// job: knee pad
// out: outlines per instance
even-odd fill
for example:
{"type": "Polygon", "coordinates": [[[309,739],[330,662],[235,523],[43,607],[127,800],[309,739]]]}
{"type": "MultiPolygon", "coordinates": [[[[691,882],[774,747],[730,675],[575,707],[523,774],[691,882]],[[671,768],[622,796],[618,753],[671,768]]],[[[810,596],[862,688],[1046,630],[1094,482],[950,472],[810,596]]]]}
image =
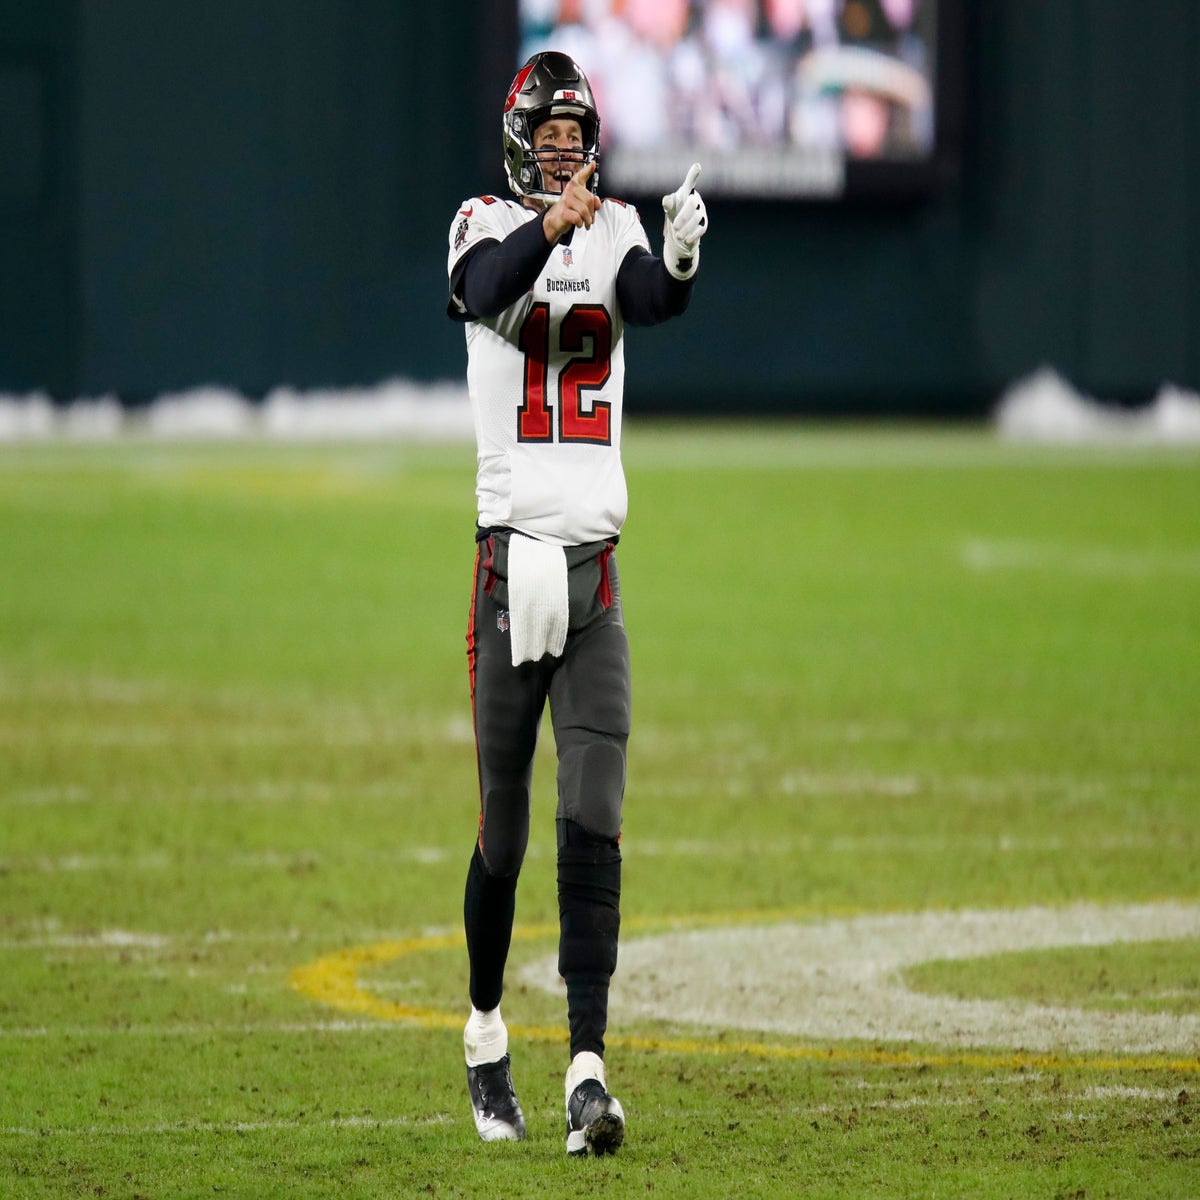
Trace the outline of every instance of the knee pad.
{"type": "Polygon", "coordinates": [[[490,875],[497,876],[515,876],[519,874],[528,845],[530,822],[530,795],[528,789],[521,785],[494,786],[485,792],[483,799],[479,844],[483,864],[490,875]]]}
{"type": "Polygon", "coordinates": [[[595,741],[567,748],[560,757],[559,772],[559,817],[575,824],[603,840],[615,842],[620,836],[626,763],[623,743],[608,741],[595,741]]]}

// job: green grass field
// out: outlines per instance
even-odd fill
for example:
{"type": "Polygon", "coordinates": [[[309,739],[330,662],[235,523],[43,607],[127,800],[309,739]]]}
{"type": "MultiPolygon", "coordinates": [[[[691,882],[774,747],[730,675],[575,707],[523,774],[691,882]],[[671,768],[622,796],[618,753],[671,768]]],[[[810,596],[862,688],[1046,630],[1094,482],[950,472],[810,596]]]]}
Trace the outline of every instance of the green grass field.
{"type": "Polygon", "coordinates": [[[473,555],[472,446],[111,443],[0,445],[0,1197],[931,1197],[1184,1200],[1200,1191],[1200,448],[1043,448],[1003,444],[982,430],[630,423],[625,447],[632,510],[619,553],[634,666],[635,724],[625,814],[624,957],[615,981],[608,1072],[630,1120],[626,1146],[612,1160],[567,1160],[563,1150],[564,1017],[561,996],[541,982],[555,951],[553,746],[546,725],[505,1010],[530,1137],[520,1145],[479,1143],[466,1102],[461,1045],[467,971],[458,928],[477,805],[464,644],[473,555]],[[874,1027],[855,1020],[853,971],[891,948],[907,958],[861,986],[865,1004],[884,979],[934,1020],[910,1029],[886,1006],[874,1027]],[[1017,942],[971,941],[954,953],[938,930],[972,912],[1019,925],[1017,942]],[[1074,914],[1098,933],[1034,944],[1045,922],[1074,914]],[[1007,1015],[986,1038],[955,1024],[974,1005],[1007,1015]],[[1134,909],[1144,925],[1122,936],[1110,922],[1134,909]]]}

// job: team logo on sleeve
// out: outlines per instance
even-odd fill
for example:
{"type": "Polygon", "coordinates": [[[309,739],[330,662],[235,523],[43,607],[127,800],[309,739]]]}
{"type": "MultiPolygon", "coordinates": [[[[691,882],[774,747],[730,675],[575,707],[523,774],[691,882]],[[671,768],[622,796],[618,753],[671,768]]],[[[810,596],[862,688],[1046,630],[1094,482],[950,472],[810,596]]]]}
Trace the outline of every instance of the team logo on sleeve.
{"type": "Polygon", "coordinates": [[[461,249],[467,238],[469,230],[469,223],[470,209],[467,214],[463,216],[456,228],[454,239],[454,248],[456,252],[461,249]]]}

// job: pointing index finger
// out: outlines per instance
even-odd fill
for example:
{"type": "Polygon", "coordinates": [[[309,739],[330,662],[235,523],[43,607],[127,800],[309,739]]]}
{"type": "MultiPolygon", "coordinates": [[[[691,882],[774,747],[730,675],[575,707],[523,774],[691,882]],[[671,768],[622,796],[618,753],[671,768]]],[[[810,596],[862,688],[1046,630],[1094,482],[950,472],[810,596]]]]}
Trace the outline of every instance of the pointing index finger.
{"type": "Polygon", "coordinates": [[[689,195],[693,191],[701,170],[700,163],[693,163],[689,169],[684,181],[674,193],[670,193],[662,198],[663,209],[669,218],[673,220],[689,195]]]}
{"type": "Polygon", "coordinates": [[[594,158],[578,170],[574,175],[571,182],[585,185],[593,172],[596,164],[594,158]]]}

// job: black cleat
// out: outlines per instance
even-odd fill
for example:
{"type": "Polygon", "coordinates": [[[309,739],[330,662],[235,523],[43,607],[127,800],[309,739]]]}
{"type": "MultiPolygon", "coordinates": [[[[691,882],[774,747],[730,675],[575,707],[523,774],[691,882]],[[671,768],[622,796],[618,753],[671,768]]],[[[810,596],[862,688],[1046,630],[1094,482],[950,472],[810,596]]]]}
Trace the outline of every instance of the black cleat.
{"type": "Polygon", "coordinates": [[[519,1141],[525,1138],[525,1120],[513,1086],[510,1067],[510,1056],[506,1055],[497,1062],[467,1068],[468,1089],[477,1131],[484,1141],[504,1140],[519,1141]]]}
{"type": "Polygon", "coordinates": [[[616,1098],[609,1095],[600,1080],[586,1079],[574,1089],[566,1103],[567,1125],[566,1147],[568,1155],[575,1156],[612,1154],[618,1150],[624,1140],[625,1122],[622,1106],[616,1098]]]}

